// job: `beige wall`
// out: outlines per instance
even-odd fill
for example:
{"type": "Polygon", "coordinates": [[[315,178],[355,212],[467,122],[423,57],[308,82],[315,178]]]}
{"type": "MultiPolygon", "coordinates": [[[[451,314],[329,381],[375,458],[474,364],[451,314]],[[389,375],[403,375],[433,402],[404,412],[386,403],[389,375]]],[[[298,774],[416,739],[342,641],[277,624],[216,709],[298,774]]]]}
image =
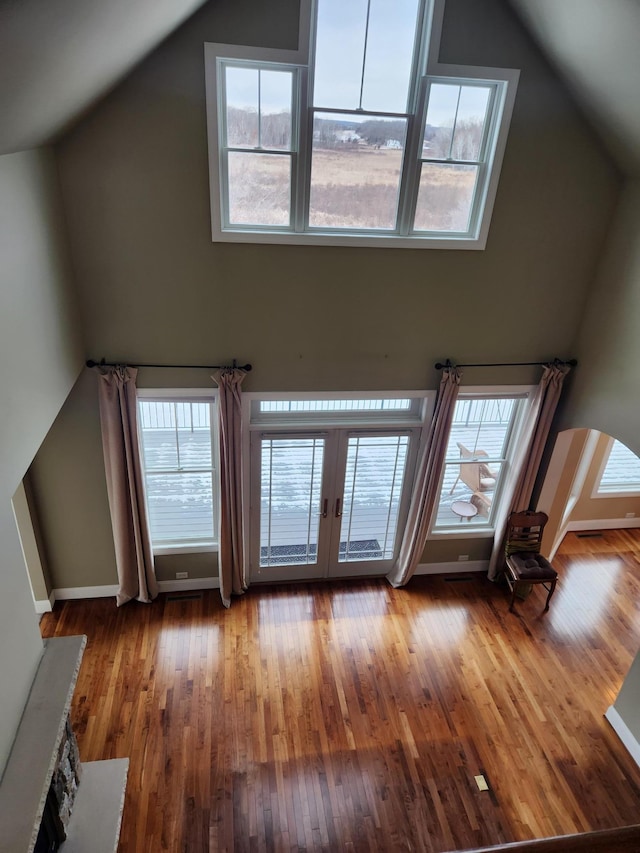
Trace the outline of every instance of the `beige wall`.
{"type": "Polygon", "coordinates": [[[563,411],[562,426],[582,426],[596,429],[617,438],[640,456],[640,368],[640,253],[640,180],[626,182],[601,261],[595,285],[576,343],[576,353],[580,362],[571,391],[563,411]]]}
{"type": "MultiPolygon", "coordinates": [[[[292,47],[297,33],[297,3],[210,3],[159,49],[57,147],[88,343],[93,355],[132,361],[217,362],[236,356],[255,365],[245,389],[422,388],[436,385],[433,363],[449,354],[459,360],[528,360],[569,353],[618,187],[618,177],[562,88],[502,1],[450,0],[445,18],[442,59],[522,67],[522,75],[487,250],[479,252],[212,244],[210,234],[203,67],[203,41],[230,39],[292,47]]],[[[476,370],[468,380],[481,383],[485,378],[476,370]]],[[[502,379],[524,381],[514,370],[502,379]]]]}
{"type": "Polygon", "coordinates": [[[63,230],[56,171],[50,151],[37,150],[0,157],[0,385],[3,412],[0,421],[0,523],[2,593],[0,601],[0,774],[3,769],[42,648],[42,644],[12,509],[11,500],[43,438],[72,385],[81,363],[77,318],[74,313],[66,242],[63,230]]]}
{"type": "MultiPolygon", "coordinates": [[[[449,0],[443,25],[442,61],[521,68],[522,74],[487,249],[481,252],[212,244],[210,230],[203,69],[203,41],[227,41],[290,48],[296,46],[298,4],[293,0],[259,2],[222,0],[206,5],[59,143],[57,152],[89,356],[138,362],[219,363],[234,357],[255,364],[244,390],[394,390],[436,387],[434,362],[448,356],[464,361],[527,361],[572,354],[567,342],[574,340],[619,184],[618,176],[562,87],[506,5],[498,0],[449,0]]],[[[54,586],[114,583],[115,573],[100,458],[95,394],[84,376],[32,469],[43,513],[54,586]],[[54,505],[65,500],[76,512],[66,513],[54,505]],[[89,455],[72,453],[70,437],[89,455]]],[[[487,540],[430,542],[423,559],[430,562],[454,561],[461,552],[481,560],[488,552],[487,540]]],[[[539,370],[511,368],[467,371],[468,384],[537,382],[539,370]]],[[[141,386],[209,385],[206,373],[140,372],[141,386]]],[[[159,573],[173,574],[175,568],[159,560],[159,573]]]]}
{"type": "Polygon", "coordinates": [[[46,545],[47,559],[53,589],[117,583],[114,546],[110,522],[97,402],[97,386],[95,373],[85,368],[48,433],[29,471],[28,478],[34,496],[36,509],[46,545]]]}

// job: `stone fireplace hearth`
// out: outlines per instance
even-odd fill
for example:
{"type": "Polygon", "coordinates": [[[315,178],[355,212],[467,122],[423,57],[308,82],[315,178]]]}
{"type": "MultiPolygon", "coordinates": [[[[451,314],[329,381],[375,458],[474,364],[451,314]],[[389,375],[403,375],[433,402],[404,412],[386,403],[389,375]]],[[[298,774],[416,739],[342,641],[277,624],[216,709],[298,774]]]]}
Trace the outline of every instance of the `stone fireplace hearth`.
{"type": "Polygon", "coordinates": [[[69,718],[70,707],[87,637],[64,637],[45,641],[43,654],[0,785],[0,853],[33,853],[37,843],[49,852],[64,837],[58,849],[64,853],[77,853],[90,850],[94,853],[113,853],[117,849],[128,766],[127,758],[81,764],[77,743],[69,718]],[[39,841],[44,814],[46,826],[39,841]]]}

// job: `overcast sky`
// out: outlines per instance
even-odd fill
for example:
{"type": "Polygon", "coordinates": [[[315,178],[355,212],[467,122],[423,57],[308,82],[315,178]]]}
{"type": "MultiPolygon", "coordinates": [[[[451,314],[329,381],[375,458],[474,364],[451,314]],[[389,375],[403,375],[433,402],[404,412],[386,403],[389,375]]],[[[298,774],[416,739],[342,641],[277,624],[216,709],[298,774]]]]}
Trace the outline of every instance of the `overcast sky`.
{"type": "MultiPolygon", "coordinates": [[[[360,104],[360,93],[362,84],[362,108],[366,110],[403,113],[406,108],[419,0],[371,0],[366,54],[364,58],[367,12],[367,0],[319,0],[314,93],[314,105],[333,109],[357,109],[360,104]],[[364,85],[362,78],[364,60],[364,85]]],[[[292,76],[289,72],[262,71],[260,78],[260,103],[263,114],[289,110],[291,101],[292,76]]],[[[258,70],[227,67],[227,103],[237,107],[258,109],[258,70]]],[[[432,88],[428,112],[428,123],[438,126],[452,126],[458,102],[458,87],[435,84],[432,88]]],[[[458,118],[484,117],[488,94],[487,88],[463,87],[458,108],[458,118]]]]}

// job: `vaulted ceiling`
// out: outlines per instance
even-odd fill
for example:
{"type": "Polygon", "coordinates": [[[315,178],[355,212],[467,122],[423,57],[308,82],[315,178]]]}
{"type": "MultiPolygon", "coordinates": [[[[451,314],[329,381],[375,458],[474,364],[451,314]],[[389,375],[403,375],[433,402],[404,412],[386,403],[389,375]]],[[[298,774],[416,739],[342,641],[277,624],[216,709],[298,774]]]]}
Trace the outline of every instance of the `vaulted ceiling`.
{"type": "Polygon", "coordinates": [[[640,2],[636,0],[510,0],[511,4],[562,77],[623,172],[640,177],[640,26],[640,2]]]}
{"type": "Polygon", "coordinates": [[[184,20],[203,4],[204,0],[0,0],[0,154],[36,147],[48,143],[97,101],[184,20]]]}
{"type": "MultiPolygon", "coordinates": [[[[0,154],[43,145],[53,140],[109,90],[206,0],[0,0],[0,154]]],[[[640,30],[640,1],[630,0],[508,0],[564,79],[622,171],[640,177],[640,51],[637,47],[640,30]]]]}

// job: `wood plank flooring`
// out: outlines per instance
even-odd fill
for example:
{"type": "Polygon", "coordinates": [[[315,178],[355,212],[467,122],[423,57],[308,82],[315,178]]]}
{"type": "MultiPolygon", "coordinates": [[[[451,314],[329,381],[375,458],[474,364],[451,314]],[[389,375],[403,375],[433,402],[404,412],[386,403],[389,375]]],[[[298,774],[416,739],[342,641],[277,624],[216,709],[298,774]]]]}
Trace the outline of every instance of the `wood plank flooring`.
{"type": "Polygon", "coordinates": [[[561,577],[549,612],[543,615],[544,591],[538,588],[509,615],[507,592],[474,574],[454,581],[435,576],[414,578],[408,588],[394,591],[384,580],[253,588],[224,612],[215,589],[192,597],[161,596],[152,606],[130,603],[118,610],[111,599],[59,603],[41,622],[44,637],[86,633],[88,642],[71,712],[84,761],[130,756],[130,771],[119,852],[259,850],[445,851],[638,823],[640,812],[640,772],[604,718],[640,645],[640,534],[636,531],[607,532],[599,539],[568,536],[555,562],[561,577]],[[483,773],[491,789],[480,793],[473,776],[483,773]]]}

